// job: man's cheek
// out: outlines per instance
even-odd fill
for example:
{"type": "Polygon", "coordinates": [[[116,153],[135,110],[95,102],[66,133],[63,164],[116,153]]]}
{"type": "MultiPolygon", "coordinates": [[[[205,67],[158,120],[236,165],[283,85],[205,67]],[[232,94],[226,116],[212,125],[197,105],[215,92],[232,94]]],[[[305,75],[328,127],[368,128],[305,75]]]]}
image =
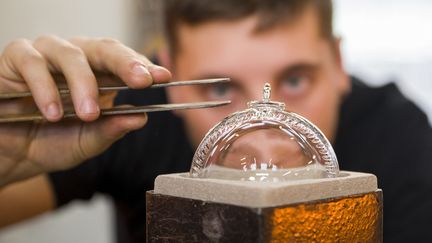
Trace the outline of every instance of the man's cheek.
{"type": "Polygon", "coordinates": [[[212,114],[210,114],[206,112],[199,112],[198,110],[194,112],[188,112],[184,117],[187,124],[188,135],[191,142],[194,147],[197,147],[206,134],[218,121],[213,118],[212,114]]]}
{"type": "Polygon", "coordinates": [[[223,117],[221,118],[218,116],[210,112],[206,112],[199,115],[201,120],[201,126],[207,131],[209,130],[221,120],[222,120],[223,117]]]}
{"type": "Polygon", "coordinates": [[[192,111],[186,112],[185,116],[186,116],[191,128],[194,128],[200,131],[205,130],[209,130],[213,125],[217,121],[212,113],[206,112],[203,110],[196,110],[192,111]]]}

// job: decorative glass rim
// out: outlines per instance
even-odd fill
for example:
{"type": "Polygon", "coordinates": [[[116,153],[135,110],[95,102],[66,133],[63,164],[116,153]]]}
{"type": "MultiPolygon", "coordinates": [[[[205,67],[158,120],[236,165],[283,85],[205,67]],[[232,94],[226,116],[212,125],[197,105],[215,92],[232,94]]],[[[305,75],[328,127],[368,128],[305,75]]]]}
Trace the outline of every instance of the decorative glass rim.
{"type": "Polygon", "coordinates": [[[286,127],[299,139],[306,144],[313,153],[317,160],[325,169],[325,177],[331,178],[339,176],[339,168],[336,155],[330,143],[323,133],[311,122],[305,118],[295,113],[286,111],[284,103],[270,101],[271,90],[270,85],[266,83],[264,87],[263,97],[263,101],[252,101],[248,103],[248,109],[234,113],[225,118],[211,129],[209,131],[199,145],[194,155],[190,171],[190,177],[199,178],[205,177],[205,172],[208,165],[209,159],[215,151],[212,151],[213,145],[219,142],[230,133],[238,129],[246,123],[251,122],[267,122],[277,124],[286,127]]]}

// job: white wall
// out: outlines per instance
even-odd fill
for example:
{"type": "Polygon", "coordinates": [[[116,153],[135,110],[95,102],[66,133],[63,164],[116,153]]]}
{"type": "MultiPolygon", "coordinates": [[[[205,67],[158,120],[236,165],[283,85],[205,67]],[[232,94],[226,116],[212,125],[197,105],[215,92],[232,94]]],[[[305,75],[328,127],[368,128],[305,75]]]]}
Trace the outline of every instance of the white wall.
{"type": "Polygon", "coordinates": [[[432,1],[428,0],[361,0],[336,0],[336,19],[335,23],[336,31],[342,36],[344,43],[344,55],[347,68],[350,72],[365,78],[370,84],[379,85],[391,80],[396,82],[403,92],[417,103],[422,109],[428,113],[432,122],[432,1]]]}
{"type": "Polygon", "coordinates": [[[94,37],[107,36],[116,38],[129,45],[136,45],[135,37],[134,33],[137,26],[136,16],[139,0],[75,0],[71,1],[61,0],[0,0],[0,48],[13,39],[22,37],[32,39],[42,34],[50,33],[65,37],[80,35],[90,36],[94,37]]]}

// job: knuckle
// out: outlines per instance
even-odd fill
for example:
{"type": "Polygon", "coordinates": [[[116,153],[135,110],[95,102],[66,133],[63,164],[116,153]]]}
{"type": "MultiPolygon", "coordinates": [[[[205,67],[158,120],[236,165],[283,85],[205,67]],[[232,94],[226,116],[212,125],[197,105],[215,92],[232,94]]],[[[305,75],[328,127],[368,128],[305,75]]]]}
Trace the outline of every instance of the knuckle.
{"type": "Polygon", "coordinates": [[[20,65],[22,70],[29,70],[36,66],[37,67],[45,67],[47,64],[43,58],[41,57],[36,55],[30,54],[31,55],[24,57],[26,58],[22,58],[19,65],[20,65]]]}
{"type": "Polygon", "coordinates": [[[85,55],[83,50],[77,46],[73,45],[63,45],[60,47],[61,51],[64,55],[71,56],[78,58],[83,57],[85,55]]]}
{"type": "Polygon", "coordinates": [[[121,42],[119,40],[112,38],[106,37],[102,37],[104,38],[100,38],[99,41],[101,43],[105,45],[121,45],[121,42]]]}
{"type": "Polygon", "coordinates": [[[27,51],[22,57],[20,62],[23,68],[26,68],[30,66],[37,65],[46,65],[46,63],[43,57],[39,53],[27,51]]]}
{"type": "Polygon", "coordinates": [[[47,35],[42,35],[36,38],[34,42],[37,46],[37,44],[48,43],[52,43],[50,42],[56,41],[60,39],[58,36],[51,34],[45,34],[47,35]]]}
{"type": "Polygon", "coordinates": [[[6,45],[4,53],[5,52],[11,52],[13,53],[23,49],[23,47],[26,47],[30,45],[29,42],[30,44],[29,40],[25,39],[17,39],[10,42],[10,43],[6,45]]]}

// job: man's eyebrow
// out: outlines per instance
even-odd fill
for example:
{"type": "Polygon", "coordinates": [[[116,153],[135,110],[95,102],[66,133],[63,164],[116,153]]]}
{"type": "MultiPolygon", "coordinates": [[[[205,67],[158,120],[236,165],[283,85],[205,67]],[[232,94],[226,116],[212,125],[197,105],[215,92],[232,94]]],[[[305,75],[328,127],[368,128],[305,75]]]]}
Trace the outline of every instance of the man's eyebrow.
{"type": "Polygon", "coordinates": [[[192,76],[191,78],[192,80],[209,79],[228,78],[230,79],[230,82],[218,83],[216,84],[206,85],[196,86],[203,89],[208,87],[222,85],[229,85],[236,88],[241,88],[239,84],[240,80],[230,75],[218,74],[198,74],[200,75],[192,76]]]}
{"type": "Polygon", "coordinates": [[[320,69],[320,65],[316,63],[297,63],[293,65],[289,65],[283,68],[279,71],[278,72],[276,76],[277,79],[275,80],[279,80],[290,74],[300,72],[314,72],[320,69]]]}

